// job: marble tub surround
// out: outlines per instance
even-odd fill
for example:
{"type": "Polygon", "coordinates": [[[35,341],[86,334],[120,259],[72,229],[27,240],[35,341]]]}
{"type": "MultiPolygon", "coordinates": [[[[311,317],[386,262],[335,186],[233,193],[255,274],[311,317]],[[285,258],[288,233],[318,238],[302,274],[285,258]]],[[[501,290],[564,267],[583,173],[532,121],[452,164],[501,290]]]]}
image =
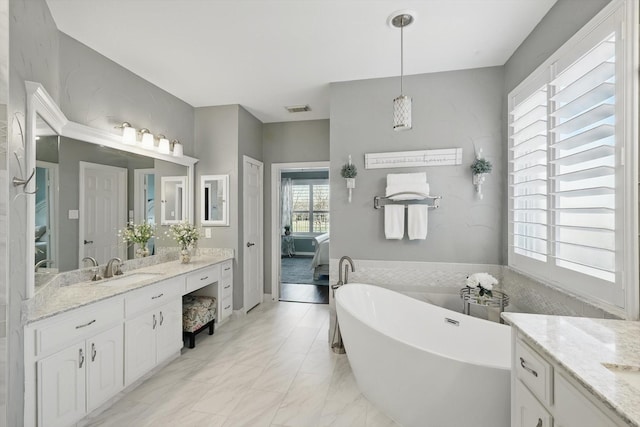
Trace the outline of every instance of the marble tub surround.
{"type": "Polygon", "coordinates": [[[530,345],[547,357],[559,365],[592,395],[613,411],[629,425],[640,427],[640,391],[605,366],[640,367],[640,322],[608,319],[600,319],[513,313],[504,313],[503,318],[524,335],[530,345]]]}
{"type": "MultiPolygon", "coordinates": [[[[349,282],[369,283],[409,295],[414,298],[456,311],[462,310],[459,294],[459,290],[464,286],[467,275],[480,272],[486,272],[497,278],[499,282],[495,289],[507,293],[510,298],[510,304],[504,311],[553,315],[621,319],[618,315],[576,296],[522,274],[506,266],[486,264],[388,261],[354,259],[356,272],[349,272],[349,282]]],[[[338,259],[330,259],[330,283],[336,283],[338,276],[338,259]]],[[[482,316],[486,309],[472,306],[472,315],[482,316]]]]}
{"type": "MultiPolygon", "coordinates": [[[[192,258],[191,262],[187,264],[180,263],[177,259],[177,252],[167,254],[128,261],[123,264],[124,275],[118,277],[124,277],[132,273],[152,273],[158,276],[131,284],[122,286],[104,286],[110,279],[105,279],[94,282],[90,281],[91,275],[91,268],[58,274],[59,278],[54,279],[40,292],[33,298],[24,302],[22,319],[23,325],[95,302],[131,291],[176,276],[184,274],[233,258],[234,251],[231,249],[214,252],[218,255],[200,255],[192,258]]],[[[104,267],[100,267],[103,274],[104,267]]]]}
{"type": "Polygon", "coordinates": [[[510,296],[511,300],[518,308],[519,312],[553,315],[599,318],[621,319],[621,317],[577,296],[544,283],[520,273],[504,265],[501,276],[501,284],[504,291],[510,296]]]}

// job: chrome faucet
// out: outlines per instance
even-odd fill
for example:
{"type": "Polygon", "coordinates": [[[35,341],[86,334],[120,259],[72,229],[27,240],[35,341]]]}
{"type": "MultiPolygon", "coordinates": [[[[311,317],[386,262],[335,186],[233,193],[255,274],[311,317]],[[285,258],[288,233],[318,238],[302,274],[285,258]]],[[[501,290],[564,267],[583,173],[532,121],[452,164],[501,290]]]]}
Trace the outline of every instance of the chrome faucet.
{"type": "Polygon", "coordinates": [[[349,266],[351,267],[351,271],[355,273],[355,268],[353,260],[348,256],[343,256],[339,262],[339,271],[338,282],[331,287],[334,291],[344,284],[348,283],[348,278],[349,266]],[[347,260],[348,264],[344,266],[344,281],[343,278],[343,263],[347,260]]]}
{"type": "Polygon", "coordinates": [[[93,275],[91,279],[93,281],[97,281],[102,279],[102,278],[99,274],[99,269],[97,260],[93,257],[89,256],[82,258],[82,262],[87,261],[91,261],[92,263],[92,273],[93,275]]]}
{"type": "Polygon", "coordinates": [[[110,278],[114,276],[121,275],[124,273],[121,270],[122,261],[119,257],[115,257],[111,259],[110,259],[107,264],[105,270],[105,278],[110,278]],[[114,265],[115,262],[115,267],[114,265]]]}
{"type": "Polygon", "coordinates": [[[34,269],[35,272],[38,272],[38,269],[43,265],[49,264],[53,264],[54,262],[54,261],[49,259],[45,259],[36,263],[34,269]]]}

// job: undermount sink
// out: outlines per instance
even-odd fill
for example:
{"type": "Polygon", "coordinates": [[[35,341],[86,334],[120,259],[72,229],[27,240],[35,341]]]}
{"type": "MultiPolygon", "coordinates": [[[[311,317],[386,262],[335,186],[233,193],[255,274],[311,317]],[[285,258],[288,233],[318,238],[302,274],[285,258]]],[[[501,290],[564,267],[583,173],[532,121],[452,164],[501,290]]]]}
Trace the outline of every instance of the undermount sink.
{"type": "Polygon", "coordinates": [[[95,283],[102,286],[125,286],[145,281],[151,279],[156,278],[161,275],[157,273],[131,273],[133,274],[124,275],[120,277],[116,278],[109,278],[102,281],[95,283]]]}
{"type": "Polygon", "coordinates": [[[608,369],[618,377],[636,389],[640,391],[640,367],[636,366],[617,365],[613,364],[603,363],[602,365],[608,369]]]}

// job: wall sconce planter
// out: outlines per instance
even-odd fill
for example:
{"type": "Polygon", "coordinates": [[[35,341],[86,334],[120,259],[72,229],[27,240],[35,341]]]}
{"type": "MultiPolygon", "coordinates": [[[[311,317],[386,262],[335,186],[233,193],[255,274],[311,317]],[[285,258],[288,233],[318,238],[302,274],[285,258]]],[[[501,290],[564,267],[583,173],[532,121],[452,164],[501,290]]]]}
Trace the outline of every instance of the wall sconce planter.
{"type": "Polygon", "coordinates": [[[482,200],[483,199],[482,186],[486,178],[486,175],[492,171],[492,163],[482,157],[482,150],[480,150],[476,158],[470,167],[472,171],[473,175],[473,183],[475,187],[479,199],[482,200]]]}
{"type": "Polygon", "coordinates": [[[355,187],[355,179],[357,175],[357,170],[356,166],[352,164],[351,157],[349,154],[349,159],[348,163],[342,166],[341,172],[341,176],[346,179],[346,181],[348,192],[348,202],[351,203],[352,199],[352,191],[355,187]]]}

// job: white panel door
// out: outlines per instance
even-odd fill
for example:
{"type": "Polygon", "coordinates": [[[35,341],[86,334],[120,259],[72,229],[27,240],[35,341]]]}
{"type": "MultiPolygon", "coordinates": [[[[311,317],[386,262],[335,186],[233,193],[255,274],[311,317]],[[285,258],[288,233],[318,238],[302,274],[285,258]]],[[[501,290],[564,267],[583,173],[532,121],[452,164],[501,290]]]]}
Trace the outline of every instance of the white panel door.
{"type": "Polygon", "coordinates": [[[38,425],[42,427],[54,427],[71,425],[84,416],[86,412],[86,371],[85,366],[87,362],[84,341],[52,355],[37,362],[37,377],[38,401],[40,405],[38,409],[38,425]]]}
{"type": "Polygon", "coordinates": [[[157,339],[156,337],[157,347],[157,363],[160,363],[173,354],[180,350],[183,344],[182,337],[182,304],[180,299],[178,299],[161,307],[158,311],[158,324],[156,329],[157,339]]]}
{"type": "Polygon", "coordinates": [[[127,176],[127,170],[123,168],[80,162],[80,239],[79,262],[86,256],[92,256],[101,264],[114,257],[125,258],[126,245],[119,244],[118,231],[126,226],[127,220],[127,192],[126,188],[127,176]]]}
{"type": "Polygon", "coordinates": [[[262,197],[263,191],[263,163],[244,155],[243,168],[243,232],[244,240],[243,255],[244,307],[245,313],[262,302],[263,294],[263,232],[263,201],[262,197]]]}
{"type": "Polygon", "coordinates": [[[156,364],[156,335],[155,331],[158,323],[157,314],[154,312],[148,312],[125,322],[125,385],[127,386],[154,367],[156,364]]]}
{"type": "Polygon", "coordinates": [[[119,325],[96,336],[87,342],[88,375],[87,398],[88,412],[95,409],[112,397],[122,389],[124,382],[123,361],[124,357],[123,350],[123,324],[119,325]]]}

